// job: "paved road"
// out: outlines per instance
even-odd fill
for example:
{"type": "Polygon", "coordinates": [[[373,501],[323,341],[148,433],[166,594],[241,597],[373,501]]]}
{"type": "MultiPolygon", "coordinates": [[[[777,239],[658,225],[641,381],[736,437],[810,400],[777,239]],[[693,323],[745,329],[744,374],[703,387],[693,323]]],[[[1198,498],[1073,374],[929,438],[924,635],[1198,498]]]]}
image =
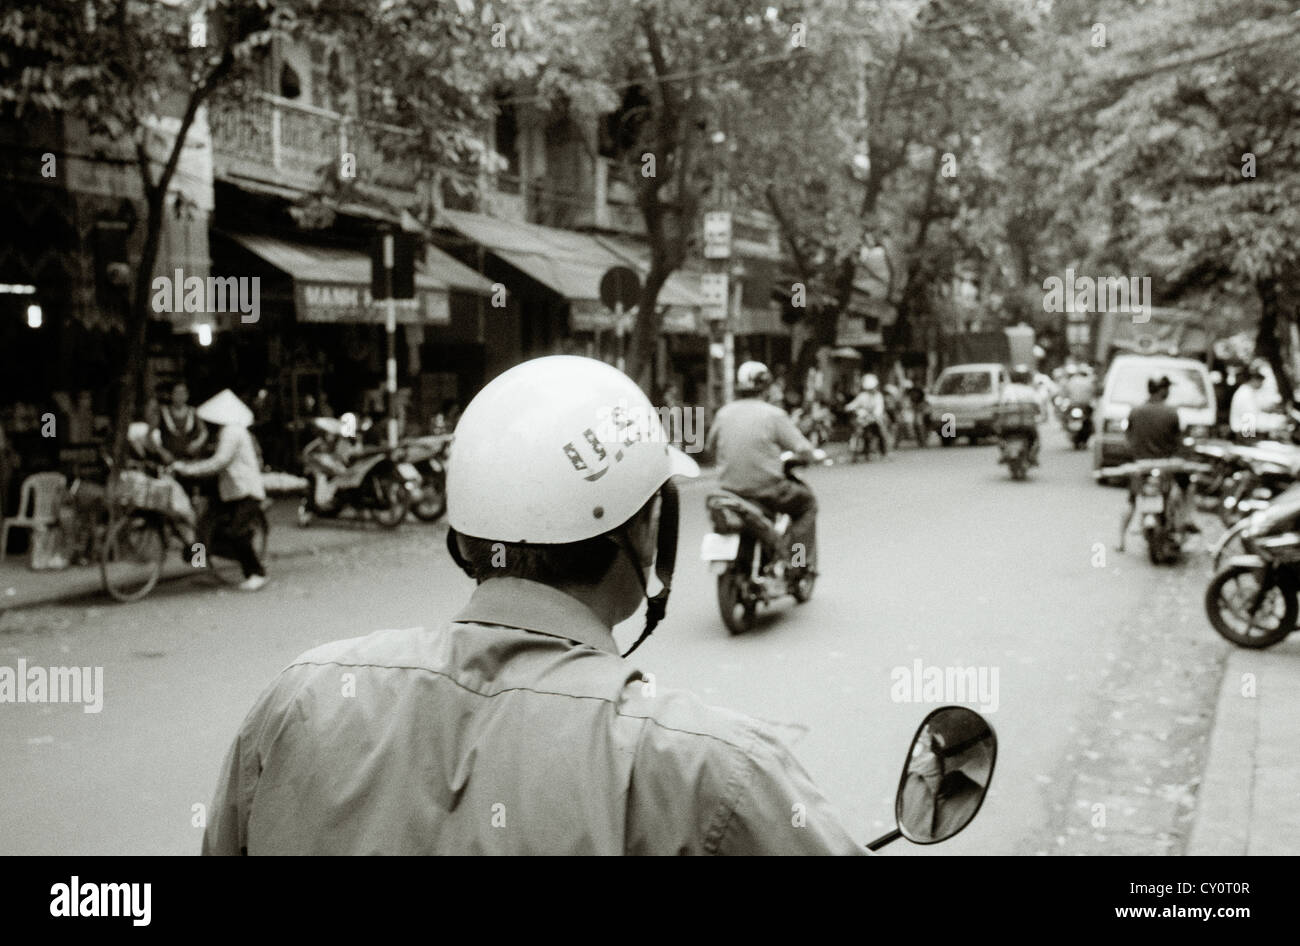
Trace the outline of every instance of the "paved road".
{"type": "MultiPolygon", "coordinates": [[[[913,730],[932,704],[902,701],[894,669],[972,667],[998,686],[987,710],[1001,741],[994,792],[971,830],[947,844],[925,850],[899,842],[890,853],[1028,853],[1104,849],[1103,841],[1123,836],[1130,851],[1165,852],[1178,842],[1137,823],[1157,816],[1182,824],[1190,801],[1176,796],[1157,812],[1124,801],[1162,788],[1141,775],[1166,758],[1166,783],[1196,773],[1217,681],[1212,674],[1222,653],[1194,606],[1204,580],[1200,562],[1158,573],[1145,561],[1139,537],[1125,556],[1111,549],[1123,493],[1092,484],[1086,453],[1071,452],[1057,431],[1049,431],[1040,467],[1026,483],[1010,481],[990,447],[905,449],[882,462],[814,469],[807,474],[821,501],[822,575],[811,603],[781,606],[750,635],[731,639],[717,616],[712,580],[697,560],[707,483],[687,486],[677,586],[666,625],[633,658],[660,686],[685,687],[775,723],[853,829],[866,840],[890,828],[897,775],[913,730]],[[1175,717],[1189,720],[1172,742],[1145,747],[1136,735],[1097,730],[1116,710],[1116,700],[1141,707],[1133,726],[1171,728],[1175,717]],[[1098,768],[1111,822],[1086,845],[1075,809],[1090,810],[1080,766],[1098,768]],[[1179,705],[1160,703],[1161,672],[1183,679],[1179,705]],[[1160,659],[1154,668],[1139,666],[1144,655],[1160,659]]],[[[0,618],[0,664],[104,666],[106,698],[98,715],[68,705],[0,705],[0,853],[190,853],[198,849],[194,807],[208,801],[225,747],[255,696],[282,665],[309,646],[383,627],[435,624],[452,614],[473,587],[446,558],[442,528],[410,524],[373,542],[275,565],[272,585],[256,596],[176,582],[136,605],[51,606],[0,618]]],[[[626,644],[637,633],[630,621],[617,635],[626,644]]]]}

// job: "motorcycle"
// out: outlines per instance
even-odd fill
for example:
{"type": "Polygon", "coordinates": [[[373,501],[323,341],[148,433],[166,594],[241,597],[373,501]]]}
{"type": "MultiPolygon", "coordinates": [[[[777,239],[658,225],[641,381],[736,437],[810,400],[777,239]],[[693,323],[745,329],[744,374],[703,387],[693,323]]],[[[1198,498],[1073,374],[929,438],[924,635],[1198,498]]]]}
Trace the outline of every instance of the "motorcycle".
{"type": "Polygon", "coordinates": [[[1073,448],[1077,450],[1083,449],[1087,444],[1093,433],[1093,405],[1084,403],[1071,403],[1065,411],[1064,424],[1065,428],[1070,437],[1073,448]]]}
{"type": "Polygon", "coordinates": [[[444,514],[446,506],[446,463],[452,439],[451,434],[437,434],[428,436],[409,439],[400,443],[394,458],[398,463],[399,472],[405,470],[411,512],[421,521],[434,522],[444,514]],[[411,469],[404,468],[407,463],[411,469]]]}
{"type": "Polygon", "coordinates": [[[405,517],[411,502],[409,488],[419,484],[420,475],[412,465],[395,460],[395,451],[387,447],[362,445],[357,434],[368,428],[369,422],[358,431],[348,430],[337,418],[320,417],[312,419],[312,424],[322,434],[306,445],[302,452],[302,460],[310,485],[298,508],[298,525],[306,528],[315,517],[337,517],[347,508],[369,516],[385,528],[396,528],[405,517]],[[334,445],[341,442],[344,446],[342,454],[335,452],[334,445]]]}
{"type": "Polygon", "coordinates": [[[813,408],[807,409],[803,407],[797,408],[792,416],[792,420],[796,426],[815,448],[820,446],[830,441],[832,433],[832,417],[829,409],[817,403],[813,408]]]}
{"type": "MultiPolygon", "coordinates": [[[[706,504],[714,530],[704,536],[700,555],[717,577],[718,604],[724,623],[732,635],[751,630],[756,623],[758,606],[788,595],[801,604],[811,598],[816,573],[806,569],[792,569],[785,556],[776,551],[784,546],[792,517],[784,513],[773,515],[761,505],[729,491],[722,490],[708,496],[706,504]]],[[[782,454],[785,476],[799,482],[793,470],[803,464],[793,453],[782,454]]],[[[815,450],[814,461],[824,464],[829,462],[823,450],[815,450]]]]}
{"type": "Polygon", "coordinates": [[[997,736],[983,716],[965,707],[944,706],[929,713],[918,728],[907,753],[895,798],[895,828],[865,845],[868,850],[876,851],[902,837],[915,844],[932,844],[947,840],[965,828],[977,814],[987,794],[996,762],[997,736]]]}
{"type": "Polygon", "coordinates": [[[870,461],[873,440],[882,457],[885,453],[885,435],[879,420],[869,415],[854,415],[852,422],[852,429],[849,441],[849,462],[870,461]]]}
{"type": "Polygon", "coordinates": [[[1300,586],[1300,506],[1300,488],[1292,488],[1265,509],[1254,513],[1244,523],[1239,535],[1246,554],[1231,556],[1211,580],[1205,593],[1205,606],[1210,623],[1223,638],[1239,646],[1251,648],[1266,648],[1281,641],[1296,629],[1300,586]]]}
{"type": "Polygon", "coordinates": [[[1186,496],[1176,481],[1179,474],[1193,475],[1208,472],[1208,466],[1178,457],[1138,460],[1120,466],[1100,469],[1093,474],[1098,479],[1135,477],[1139,479],[1134,504],[1147,545],[1151,564],[1175,564],[1181,560],[1183,544],[1194,530],[1187,514],[1194,504],[1194,488],[1192,497],[1186,496]]]}
{"type": "Polygon", "coordinates": [[[1013,480],[1023,480],[1027,478],[1028,467],[1037,463],[1037,445],[1031,443],[1031,431],[1036,430],[1037,408],[1027,405],[1008,405],[1001,408],[998,415],[998,429],[999,464],[1006,464],[1013,480]]]}

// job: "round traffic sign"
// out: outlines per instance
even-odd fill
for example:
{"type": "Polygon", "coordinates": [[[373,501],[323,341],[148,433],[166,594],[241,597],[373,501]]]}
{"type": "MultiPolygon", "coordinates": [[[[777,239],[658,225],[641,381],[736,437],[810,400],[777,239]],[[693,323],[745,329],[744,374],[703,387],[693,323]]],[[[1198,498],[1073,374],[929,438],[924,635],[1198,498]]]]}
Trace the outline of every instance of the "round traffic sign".
{"type": "Polygon", "coordinates": [[[620,304],[626,311],[638,303],[641,291],[640,278],[632,268],[625,266],[614,266],[605,272],[601,279],[599,291],[601,300],[606,307],[613,310],[620,304]]]}

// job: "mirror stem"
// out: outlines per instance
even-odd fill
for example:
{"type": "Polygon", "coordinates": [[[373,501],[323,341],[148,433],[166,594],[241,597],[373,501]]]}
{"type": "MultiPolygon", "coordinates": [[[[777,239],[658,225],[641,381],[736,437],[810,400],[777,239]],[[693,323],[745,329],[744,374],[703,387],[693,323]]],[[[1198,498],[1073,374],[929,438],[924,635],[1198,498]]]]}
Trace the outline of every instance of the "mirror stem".
{"type": "Polygon", "coordinates": [[[871,842],[866,845],[867,849],[871,851],[875,851],[896,840],[902,836],[900,829],[896,828],[895,829],[871,842]]]}

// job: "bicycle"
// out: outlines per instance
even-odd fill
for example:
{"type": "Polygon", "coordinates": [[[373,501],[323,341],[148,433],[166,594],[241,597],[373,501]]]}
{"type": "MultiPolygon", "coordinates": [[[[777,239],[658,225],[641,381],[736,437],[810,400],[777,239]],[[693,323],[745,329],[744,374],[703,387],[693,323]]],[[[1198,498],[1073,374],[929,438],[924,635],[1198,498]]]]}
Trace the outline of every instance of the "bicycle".
{"type": "MultiPolygon", "coordinates": [[[[105,591],[118,602],[135,602],[148,595],[160,580],[169,548],[178,548],[184,561],[203,570],[223,584],[235,584],[243,579],[242,570],[204,526],[208,519],[207,501],[200,496],[194,514],[195,527],[188,524],[185,503],[194,504],[175,478],[168,475],[151,476],[143,470],[125,470],[115,480],[110,493],[110,521],[100,553],[101,580],[105,591]],[[196,561],[200,553],[195,543],[202,543],[202,567],[196,561]]],[[[253,544],[260,558],[264,558],[269,530],[264,501],[253,522],[253,544]]]]}

